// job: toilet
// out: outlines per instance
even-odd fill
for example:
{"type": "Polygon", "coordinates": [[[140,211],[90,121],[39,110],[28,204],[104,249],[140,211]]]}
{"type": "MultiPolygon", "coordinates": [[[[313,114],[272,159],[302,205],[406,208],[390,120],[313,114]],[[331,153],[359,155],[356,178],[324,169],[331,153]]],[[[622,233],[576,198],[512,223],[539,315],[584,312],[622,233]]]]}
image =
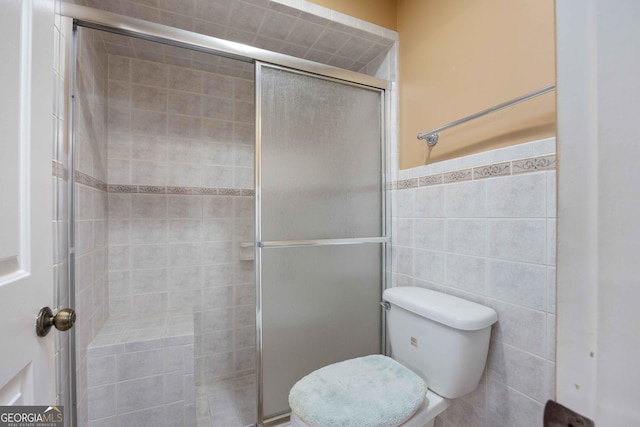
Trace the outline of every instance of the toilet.
{"type": "Polygon", "coordinates": [[[450,401],[473,391],[478,385],[486,363],[490,339],[491,325],[497,321],[497,313],[491,308],[443,293],[417,287],[397,287],[384,290],[383,298],[387,313],[387,324],[392,356],[372,355],[348,360],[323,367],[302,378],[292,388],[289,395],[292,427],[433,427],[435,418],[450,405],[450,401]]]}

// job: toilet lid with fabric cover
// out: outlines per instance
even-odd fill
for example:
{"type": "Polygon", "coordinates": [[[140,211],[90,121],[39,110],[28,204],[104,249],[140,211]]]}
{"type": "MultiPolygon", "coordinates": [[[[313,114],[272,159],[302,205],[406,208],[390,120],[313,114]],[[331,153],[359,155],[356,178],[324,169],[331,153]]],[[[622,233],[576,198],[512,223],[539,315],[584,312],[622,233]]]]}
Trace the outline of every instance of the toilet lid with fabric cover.
{"type": "Polygon", "coordinates": [[[292,412],[308,425],[314,427],[389,427],[396,426],[409,419],[422,404],[425,398],[427,387],[423,379],[410,370],[391,358],[381,355],[370,355],[333,364],[317,370],[299,380],[290,391],[289,402],[292,412]]]}

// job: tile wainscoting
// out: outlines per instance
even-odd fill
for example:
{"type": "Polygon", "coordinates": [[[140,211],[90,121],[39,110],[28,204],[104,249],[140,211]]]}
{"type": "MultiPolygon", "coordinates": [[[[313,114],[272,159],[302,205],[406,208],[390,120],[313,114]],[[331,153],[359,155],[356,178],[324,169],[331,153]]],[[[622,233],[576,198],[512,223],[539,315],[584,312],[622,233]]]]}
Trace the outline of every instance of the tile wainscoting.
{"type": "Polygon", "coordinates": [[[394,198],[393,286],[417,285],[455,295],[490,306],[498,312],[499,320],[493,329],[487,369],[476,391],[453,402],[452,406],[437,419],[437,427],[480,427],[541,426],[544,402],[554,397],[555,338],[555,254],[556,206],[555,138],[551,138],[398,172],[399,180],[390,184],[394,198]]]}

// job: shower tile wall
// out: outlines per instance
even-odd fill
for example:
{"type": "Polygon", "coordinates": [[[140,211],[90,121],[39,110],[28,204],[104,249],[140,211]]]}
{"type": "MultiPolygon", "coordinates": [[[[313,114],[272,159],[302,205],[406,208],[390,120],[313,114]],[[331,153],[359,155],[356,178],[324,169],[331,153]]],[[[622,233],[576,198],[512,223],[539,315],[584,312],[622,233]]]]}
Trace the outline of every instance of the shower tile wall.
{"type": "Polygon", "coordinates": [[[555,185],[555,138],[520,145],[413,169],[399,171],[399,180],[395,184],[393,275],[394,286],[416,285],[441,291],[488,305],[498,312],[499,320],[493,329],[487,368],[478,390],[453,402],[452,406],[437,419],[436,425],[442,427],[490,426],[495,427],[537,427],[541,424],[544,402],[554,397],[555,335],[555,230],[556,226],[555,185]]]}
{"type": "Polygon", "coordinates": [[[78,413],[79,425],[87,425],[87,347],[102,327],[109,314],[109,292],[107,284],[107,196],[105,183],[107,175],[106,162],[107,140],[106,105],[107,83],[107,56],[100,39],[95,32],[81,30],[78,36],[77,73],[76,80],[77,94],[76,99],[74,153],[76,238],[75,243],[75,286],[77,321],[75,326],[76,342],[78,413]]]}
{"type": "Polygon", "coordinates": [[[109,130],[108,155],[109,211],[109,268],[110,312],[115,317],[176,310],[194,312],[196,340],[196,384],[203,385],[217,379],[254,374],[255,334],[255,294],[253,261],[240,259],[240,244],[254,242],[253,156],[254,130],[253,81],[150,61],[109,54],[109,130]]]}

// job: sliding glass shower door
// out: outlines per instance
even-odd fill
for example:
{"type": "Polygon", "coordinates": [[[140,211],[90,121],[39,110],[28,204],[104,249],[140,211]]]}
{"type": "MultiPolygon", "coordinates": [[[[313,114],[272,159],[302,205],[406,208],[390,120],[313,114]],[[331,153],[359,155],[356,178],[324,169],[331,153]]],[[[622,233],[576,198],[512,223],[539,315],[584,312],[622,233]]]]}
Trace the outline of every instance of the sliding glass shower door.
{"type": "Polygon", "coordinates": [[[258,358],[258,371],[261,376],[259,395],[260,422],[288,413],[288,392],[295,382],[312,371],[328,364],[355,357],[381,352],[381,311],[379,305],[383,283],[383,266],[385,237],[384,158],[384,94],[381,90],[257,63],[258,140],[257,145],[256,221],[258,301],[258,338],[261,342],[258,358]]]}

